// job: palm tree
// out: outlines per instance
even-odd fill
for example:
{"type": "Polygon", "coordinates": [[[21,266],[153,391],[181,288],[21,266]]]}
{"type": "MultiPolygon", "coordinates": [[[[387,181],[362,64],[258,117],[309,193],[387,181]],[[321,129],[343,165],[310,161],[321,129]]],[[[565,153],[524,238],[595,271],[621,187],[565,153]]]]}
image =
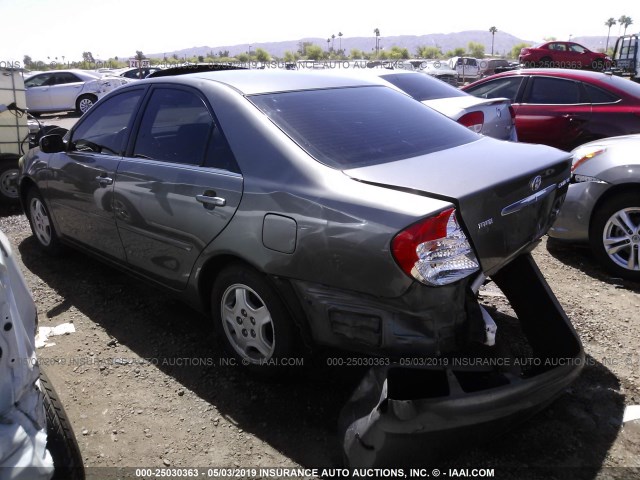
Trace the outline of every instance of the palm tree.
{"type": "Polygon", "coordinates": [[[605,54],[608,50],[608,46],[610,34],[610,30],[612,26],[616,24],[616,20],[612,17],[605,22],[605,26],[609,27],[608,28],[608,32],[605,50],[605,54]]]}
{"type": "Polygon", "coordinates": [[[633,22],[633,20],[629,17],[625,15],[622,15],[618,20],[619,24],[624,27],[624,30],[623,35],[626,35],[626,31],[628,26],[630,26],[633,22]]]}
{"type": "Polygon", "coordinates": [[[492,56],[493,56],[494,50],[494,41],[495,33],[497,33],[498,29],[494,26],[492,26],[489,30],[489,31],[492,35],[491,55],[492,56]]]}
{"type": "Polygon", "coordinates": [[[341,32],[338,33],[339,41],[339,49],[342,53],[341,41],[341,37],[343,36],[343,33],[341,32]]]}
{"type": "Polygon", "coordinates": [[[329,38],[327,38],[327,51],[329,51],[329,45],[331,41],[331,39],[329,38]]]}
{"type": "Polygon", "coordinates": [[[375,37],[376,35],[376,57],[378,56],[379,46],[379,42],[380,30],[377,28],[375,28],[374,31],[375,37]]]}
{"type": "Polygon", "coordinates": [[[334,50],[334,46],[335,34],[332,34],[331,38],[332,40],[331,44],[331,48],[332,52],[334,50]]]}

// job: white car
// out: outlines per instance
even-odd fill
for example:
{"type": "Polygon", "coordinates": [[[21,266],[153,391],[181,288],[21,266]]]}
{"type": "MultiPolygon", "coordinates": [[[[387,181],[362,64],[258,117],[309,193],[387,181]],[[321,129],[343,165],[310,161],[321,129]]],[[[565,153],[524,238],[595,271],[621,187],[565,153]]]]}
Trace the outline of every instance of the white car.
{"type": "Polygon", "coordinates": [[[39,368],[35,351],[35,334],[37,322],[36,306],[12,253],[11,245],[4,233],[0,232],[0,311],[2,322],[0,330],[0,480],[48,480],[53,477],[74,480],[83,480],[85,475],[80,451],[68,419],[49,380],[39,368]]]}
{"type": "Polygon", "coordinates": [[[55,70],[30,76],[25,80],[27,109],[33,114],[49,112],[76,111],[83,114],[90,109],[97,100],[109,92],[129,82],[127,78],[111,76],[103,76],[98,73],[80,70],[55,70]]]}
{"type": "Polygon", "coordinates": [[[518,140],[515,127],[514,112],[509,99],[505,98],[483,99],[472,96],[445,82],[434,77],[423,71],[394,70],[383,68],[341,71],[340,74],[361,77],[366,76],[371,80],[375,79],[387,86],[403,92],[427,106],[443,114],[468,128],[474,132],[502,140],[514,141],[518,140]]]}

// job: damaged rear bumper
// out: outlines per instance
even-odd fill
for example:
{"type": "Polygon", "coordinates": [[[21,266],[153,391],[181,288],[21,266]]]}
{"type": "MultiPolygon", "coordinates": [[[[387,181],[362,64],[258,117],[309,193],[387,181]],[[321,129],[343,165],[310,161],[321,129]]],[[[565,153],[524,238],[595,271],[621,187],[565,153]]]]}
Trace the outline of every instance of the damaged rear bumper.
{"type": "Polygon", "coordinates": [[[495,436],[532,415],[553,401],[579,374],[584,364],[584,353],[580,340],[530,255],[526,254],[516,259],[492,277],[509,301],[517,316],[531,351],[530,357],[518,359],[497,357],[472,359],[465,357],[444,357],[424,368],[397,364],[373,369],[369,371],[341,413],[340,426],[345,457],[351,468],[427,465],[446,450],[495,436]]]}

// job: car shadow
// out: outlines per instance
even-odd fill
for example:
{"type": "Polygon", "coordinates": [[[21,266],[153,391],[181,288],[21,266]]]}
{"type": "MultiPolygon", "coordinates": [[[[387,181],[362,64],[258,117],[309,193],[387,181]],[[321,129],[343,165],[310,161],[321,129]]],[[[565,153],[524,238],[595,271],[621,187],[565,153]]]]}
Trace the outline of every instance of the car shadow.
{"type": "MultiPolygon", "coordinates": [[[[207,319],[188,307],[148,285],[73,250],[58,259],[43,254],[32,236],[17,245],[24,265],[52,288],[63,300],[54,305],[39,306],[41,315],[50,318],[73,306],[102,328],[120,344],[130,349],[143,359],[157,359],[156,367],[217,409],[224,418],[306,468],[342,468],[343,455],[337,425],[340,411],[366,372],[364,367],[328,366],[329,352],[308,363],[293,379],[266,381],[256,379],[238,366],[225,364],[226,356],[218,346],[207,319]],[[215,364],[189,368],[162,360],[178,358],[214,359],[215,364]]],[[[439,468],[493,468],[497,472],[515,470],[517,478],[549,478],[545,466],[552,470],[562,467],[587,466],[575,478],[591,479],[600,468],[621,426],[624,404],[618,380],[605,366],[590,357],[583,373],[568,391],[546,409],[509,432],[468,449],[453,445],[449,456],[442,458],[439,468]]]]}
{"type": "Polygon", "coordinates": [[[547,237],[546,242],[546,251],[553,257],[563,263],[576,269],[581,271],[592,278],[615,286],[618,288],[623,288],[634,291],[640,292],[640,283],[622,279],[611,274],[603,267],[596,260],[588,246],[561,241],[547,237]]]}
{"type": "Polygon", "coordinates": [[[0,217],[7,217],[11,216],[20,215],[24,213],[22,206],[18,203],[0,203],[0,217]]]}

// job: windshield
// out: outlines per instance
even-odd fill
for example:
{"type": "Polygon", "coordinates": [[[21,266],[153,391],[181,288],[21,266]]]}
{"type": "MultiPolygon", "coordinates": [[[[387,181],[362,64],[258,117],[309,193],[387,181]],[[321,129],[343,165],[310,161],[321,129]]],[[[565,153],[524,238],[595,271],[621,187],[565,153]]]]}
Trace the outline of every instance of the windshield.
{"type": "Polygon", "coordinates": [[[424,73],[413,73],[411,74],[395,74],[381,75],[381,78],[387,81],[408,94],[415,99],[419,101],[423,101],[442,98],[449,98],[469,95],[436,78],[431,77],[424,73]]]}
{"type": "Polygon", "coordinates": [[[372,86],[290,92],[251,96],[250,100],[303,149],[320,162],[337,169],[347,169],[385,163],[426,154],[472,142],[480,137],[454,121],[399,92],[383,86],[372,86]]]}

